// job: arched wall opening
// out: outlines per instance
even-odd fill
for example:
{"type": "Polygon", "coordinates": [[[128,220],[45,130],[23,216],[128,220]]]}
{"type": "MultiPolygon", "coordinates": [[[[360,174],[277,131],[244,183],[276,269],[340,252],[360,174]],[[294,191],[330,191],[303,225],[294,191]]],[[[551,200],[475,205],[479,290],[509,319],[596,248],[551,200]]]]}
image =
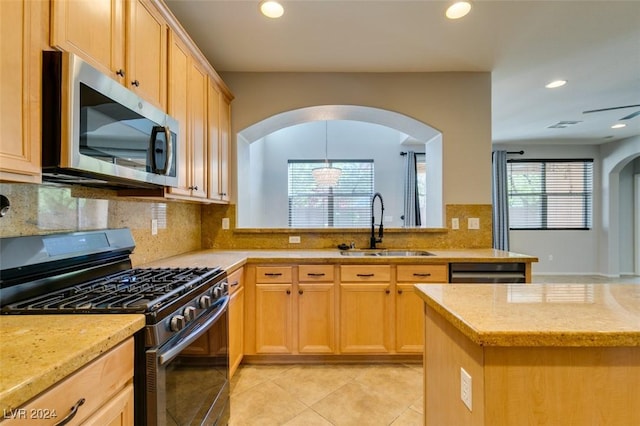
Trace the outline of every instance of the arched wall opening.
{"type": "MultiPolygon", "coordinates": [[[[271,116],[238,132],[237,137],[237,227],[242,228],[265,227],[283,227],[279,225],[270,226],[256,222],[256,218],[271,214],[286,201],[286,194],[273,194],[268,197],[268,204],[256,202],[257,198],[255,192],[260,187],[256,183],[256,174],[271,173],[271,167],[274,173],[286,173],[286,164],[272,164],[259,161],[254,157],[265,154],[255,149],[257,141],[263,141],[275,132],[307,123],[322,122],[349,122],[366,123],[378,126],[381,134],[391,129],[397,134],[403,134],[403,146],[411,147],[418,146],[421,151],[425,153],[427,206],[425,223],[422,227],[435,228],[443,227],[444,208],[443,197],[443,169],[442,162],[443,142],[442,133],[433,127],[405,115],[383,109],[351,105],[321,105],[288,111],[271,116]]],[[[387,196],[393,200],[397,199],[397,195],[388,189],[387,196]]],[[[387,170],[379,170],[382,180],[391,172],[387,170]]],[[[322,133],[321,138],[323,153],[326,135],[322,133]]]]}

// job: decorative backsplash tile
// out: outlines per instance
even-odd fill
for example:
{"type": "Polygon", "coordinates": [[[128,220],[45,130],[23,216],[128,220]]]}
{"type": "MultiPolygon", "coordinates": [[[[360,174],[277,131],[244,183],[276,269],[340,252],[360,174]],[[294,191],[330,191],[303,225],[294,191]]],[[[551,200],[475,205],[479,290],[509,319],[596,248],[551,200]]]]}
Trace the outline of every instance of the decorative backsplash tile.
{"type": "Polygon", "coordinates": [[[200,205],[174,202],[150,201],[118,197],[114,191],[75,186],[14,184],[0,184],[0,193],[8,197],[11,203],[11,208],[8,214],[0,220],[0,237],[4,237],[127,227],[131,229],[137,247],[132,256],[132,262],[137,265],[189,251],[201,249],[201,220],[200,205]],[[151,235],[151,219],[158,220],[158,235],[151,235]]]}
{"type": "MultiPolygon", "coordinates": [[[[235,205],[202,205],[191,203],[157,201],[118,197],[114,191],[62,185],[0,184],[0,193],[8,197],[11,203],[9,214],[0,219],[0,237],[4,237],[127,227],[131,229],[137,246],[131,260],[137,265],[203,248],[228,249],[320,249],[335,248],[338,244],[354,242],[358,248],[367,248],[369,243],[369,229],[346,230],[342,229],[307,230],[271,229],[235,230],[235,205]],[[151,219],[158,220],[158,235],[151,235],[151,219]],[[300,244],[290,244],[288,238],[293,235],[300,236],[300,244]],[[221,229],[222,218],[228,218],[230,223],[229,230],[221,229]]],[[[451,218],[458,217],[461,229],[386,229],[382,247],[398,249],[490,248],[492,244],[491,217],[491,205],[447,205],[446,210],[447,225],[451,226],[451,218]],[[480,230],[467,230],[467,218],[479,218],[480,230]]]]}
{"type": "MultiPolygon", "coordinates": [[[[355,242],[357,248],[368,248],[370,229],[347,230],[343,229],[304,230],[276,229],[235,229],[235,205],[203,205],[202,218],[202,242],[203,248],[230,249],[319,249],[336,248],[338,244],[355,242]],[[230,226],[228,230],[223,230],[220,225],[223,218],[229,218],[230,226]],[[300,243],[290,244],[288,238],[293,235],[300,236],[300,243]]],[[[492,205],[447,205],[446,210],[446,221],[449,228],[435,229],[385,229],[384,241],[380,246],[386,248],[400,249],[411,248],[415,249],[476,248],[490,248],[492,244],[492,205]],[[467,230],[468,218],[478,218],[480,226],[478,230],[467,230]],[[451,221],[454,216],[459,219],[460,227],[457,231],[450,229],[451,221]]]]}

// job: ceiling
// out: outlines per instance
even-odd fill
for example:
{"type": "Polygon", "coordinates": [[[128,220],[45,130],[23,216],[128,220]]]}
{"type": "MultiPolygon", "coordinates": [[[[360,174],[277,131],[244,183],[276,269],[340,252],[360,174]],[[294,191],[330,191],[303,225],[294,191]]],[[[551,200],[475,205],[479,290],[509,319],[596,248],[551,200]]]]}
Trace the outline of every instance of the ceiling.
{"type": "Polygon", "coordinates": [[[447,20],[443,14],[449,2],[433,0],[357,0],[343,1],[321,0],[281,0],[286,12],[281,19],[269,19],[258,13],[258,0],[164,0],[218,72],[244,71],[263,72],[383,72],[486,71],[492,72],[492,123],[494,143],[598,144],[640,135],[640,116],[622,121],[628,125],[621,129],[611,129],[620,119],[640,110],[640,106],[585,114],[584,111],[640,104],[640,0],[622,1],[586,1],[574,0],[552,1],[507,1],[475,0],[470,14],[457,21],[447,20]],[[569,83],[558,89],[545,89],[544,84],[557,79],[565,79],[569,83]],[[548,128],[562,121],[578,121],[565,128],[548,128]]]}

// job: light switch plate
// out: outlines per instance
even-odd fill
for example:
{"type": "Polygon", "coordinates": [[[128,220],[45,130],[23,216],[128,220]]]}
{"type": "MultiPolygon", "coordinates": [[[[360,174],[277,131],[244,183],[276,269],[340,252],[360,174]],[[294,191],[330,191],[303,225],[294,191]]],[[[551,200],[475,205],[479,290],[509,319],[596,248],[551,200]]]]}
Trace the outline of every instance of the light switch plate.
{"type": "Polygon", "coordinates": [[[224,230],[228,230],[230,226],[229,218],[223,218],[222,221],[222,229],[224,230]]]}
{"type": "Polygon", "coordinates": [[[289,243],[292,244],[298,244],[302,241],[301,240],[300,236],[289,236],[289,243]]]}
{"type": "Polygon", "coordinates": [[[151,222],[151,235],[157,235],[158,231],[158,220],[156,219],[152,219],[151,222]]]}
{"type": "Polygon", "coordinates": [[[473,229],[475,230],[480,229],[480,225],[479,218],[469,218],[468,221],[468,229],[473,229]]]}
{"type": "Polygon", "coordinates": [[[455,230],[459,229],[459,218],[452,218],[451,227],[455,230]]]}

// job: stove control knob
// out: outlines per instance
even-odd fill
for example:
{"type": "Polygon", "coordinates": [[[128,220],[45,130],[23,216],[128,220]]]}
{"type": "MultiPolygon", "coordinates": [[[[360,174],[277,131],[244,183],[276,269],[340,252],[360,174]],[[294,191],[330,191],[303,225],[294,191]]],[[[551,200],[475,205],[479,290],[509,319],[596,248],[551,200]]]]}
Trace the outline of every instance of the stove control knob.
{"type": "Polygon", "coordinates": [[[211,301],[211,297],[208,295],[204,295],[206,296],[202,296],[199,300],[199,305],[201,309],[205,309],[210,307],[212,303],[211,301]]]}
{"type": "Polygon", "coordinates": [[[186,323],[185,317],[182,315],[176,315],[171,318],[170,323],[170,327],[171,331],[179,331],[185,327],[186,323]]]}
{"type": "Polygon", "coordinates": [[[223,295],[223,291],[221,287],[217,287],[213,289],[213,294],[216,299],[221,297],[223,295]]]}
{"type": "Polygon", "coordinates": [[[223,282],[221,286],[222,286],[223,293],[227,293],[228,292],[228,288],[229,286],[228,282],[223,282]]]}
{"type": "Polygon", "coordinates": [[[183,312],[183,315],[186,320],[187,321],[191,321],[195,319],[196,313],[196,308],[192,306],[189,306],[185,308],[183,312]]]}

